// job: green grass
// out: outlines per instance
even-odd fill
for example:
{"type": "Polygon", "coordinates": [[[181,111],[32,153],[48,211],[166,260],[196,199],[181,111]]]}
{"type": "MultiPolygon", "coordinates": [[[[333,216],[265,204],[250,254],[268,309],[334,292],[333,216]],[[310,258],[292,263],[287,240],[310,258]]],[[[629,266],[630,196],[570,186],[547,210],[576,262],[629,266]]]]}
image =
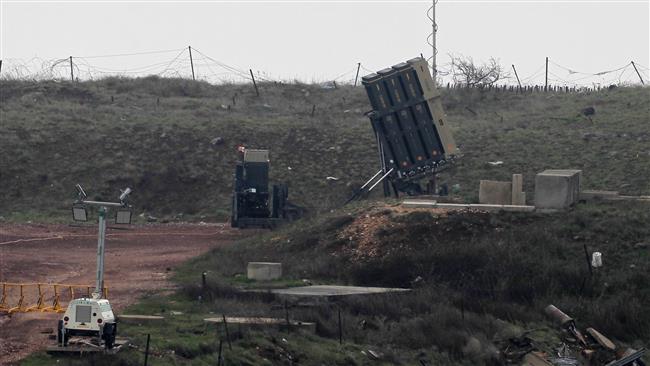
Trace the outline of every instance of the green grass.
{"type": "MultiPolygon", "coordinates": [[[[362,114],[370,108],[363,88],[347,86],[325,90],[316,85],[294,84],[262,84],[259,98],[248,85],[213,85],[185,80],[149,77],[138,79],[111,78],[79,83],[0,80],[0,152],[5,158],[0,161],[0,216],[12,219],[26,217],[68,217],[70,203],[75,197],[74,185],[81,182],[93,198],[115,199],[118,189],[128,185],[135,189],[132,199],[138,211],[171,218],[183,212],[185,220],[222,220],[228,217],[233,170],[237,145],[271,149],[271,181],[289,183],[291,200],[315,213],[337,207],[376,170],[378,163],[370,122],[362,114]],[[222,145],[209,144],[215,136],[225,139],[222,145]],[[326,181],[327,176],[339,177],[340,181],[326,181]],[[310,116],[313,104],[317,112],[310,116]]],[[[650,190],[650,137],[648,130],[650,88],[618,88],[601,92],[566,94],[515,94],[508,92],[468,90],[443,90],[443,102],[456,139],[464,154],[456,169],[442,175],[442,181],[460,185],[460,196],[475,201],[480,179],[509,179],[512,173],[524,173],[526,190],[532,193],[534,174],[546,168],[583,168],[584,188],[620,190],[629,194],[647,194],[650,190]],[[597,109],[593,123],[577,115],[581,109],[592,104],[597,109]],[[505,165],[494,168],[486,162],[503,159],[505,165]],[[469,107],[478,114],[472,114],[464,107],[469,107]]]]}
{"type": "MultiPolygon", "coordinates": [[[[469,360],[478,364],[491,364],[494,355],[489,351],[505,336],[520,334],[525,329],[542,328],[542,333],[530,336],[547,351],[552,352],[559,342],[559,329],[544,316],[545,305],[554,304],[575,318],[581,329],[592,326],[618,342],[639,347],[650,344],[650,318],[644,310],[650,300],[650,263],[646,260],[649,249],[636,243],[647,243],[650,238],[650,209],[646,203],[604,203],[580,204],[572,211],[549,214],[501,213],[465,213],[441,217],[425,212],[397,214],[380,206],[374,209],[370,203],[344,209],[258,237],[246,239],[233,246],[218,248],[178,269],[176,277],[184,285],[184,293],[191,298],[202,292],[198,283],[198,270],[212,268],[206,300],[218,303],[224,298],[239,299],[232,288],[232,276],[244,270],[248,261],[282,261],[286,278],[355,285],[415,287],[411,294],[346,300],[339,303],[350,323],[368,323],[368,329],[347,329],[354,342],[415,351],[434,347],[458,362],[469,360]],[[371,237],[377,256],[360,258],[352,254],[359,244],[360,236],[342,237],[341,233],[367,215],[374,220],[387,219],[387,223],[371,237]],[[601,251],[606,264],[591,277],[585,262],[584,245],[591,251],[601,251]],[[475,353],[467,353],[464,347],[472,336],[485,346],[475,353]]],[[[320,323],[323,336],[335,337],[335,326],[325,313],[302,315],[320,323]]]]}

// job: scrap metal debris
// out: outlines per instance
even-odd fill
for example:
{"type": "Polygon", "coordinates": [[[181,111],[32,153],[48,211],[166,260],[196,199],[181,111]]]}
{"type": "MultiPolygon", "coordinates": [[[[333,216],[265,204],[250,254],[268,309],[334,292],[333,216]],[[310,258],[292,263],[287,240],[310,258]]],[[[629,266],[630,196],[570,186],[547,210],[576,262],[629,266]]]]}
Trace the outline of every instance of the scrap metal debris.
{"type": "Polygon", "coordinates": [[[619,345],[591,326],[583,332],[578,328],[574,319],[553,305],[548,305],[545,309],[545,313],[561,327],[565,335],[563,341],[555,351],[541,349],[532,338],[528,337],[528,331],[519,336],[508,339],[505,344],[501,344],[502,354],[508,364],[517,364],[523,366],[646,366],[641,357],[647,352],[645,348],[637,350],[619,345]]]}

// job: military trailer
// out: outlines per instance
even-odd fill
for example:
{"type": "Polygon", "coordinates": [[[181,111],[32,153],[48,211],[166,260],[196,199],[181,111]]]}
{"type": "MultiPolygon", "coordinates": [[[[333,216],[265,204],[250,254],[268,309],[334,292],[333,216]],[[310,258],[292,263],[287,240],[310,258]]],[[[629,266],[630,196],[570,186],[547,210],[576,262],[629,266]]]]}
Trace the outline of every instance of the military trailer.
{"type": "Polygon", "coordinates": [[[380,182],[384,182],[384,195],[390,195],[389,182],[396,196],[401,192],[411,195],[421,194],[423,190],[419,182],[424,179],[435,180],[435,174],[443,169],[456,158],[459,152],[455,142],[449,130],[441,102],[441,96],[433,81],[426,61],[422,58],[415,58],[363,77],[362,81],[373,110],[367,113],[377,140],[380,170],[370,179],[352,199],[375,188],[380,182]]]}
{"type": "Polygon", "coordinates": [[[270,163],[268,150],[250,149],[239,147],[240,161],[236,164],[233,194],[232,199],[231,226],[240,228],[253,227],[260,227],[273,228],[284,220],[295,219],[298,213],[295,206],[288,203],[288,188],[285,184],[274,185],[269,193],[269,169],[270,163]]]}
{"type": "Polygon", "coordinates": [[[59,320],[57,331],[57,342],[60,346],[67,347],[70,336],[97,337],[99,343],[103,343],[107,349],[112,349],[114,345],[117,331],[117,323],[110,304],[108,300],[96,298],[79,298],[71,301],[64,315],[63,319],[59,320]]]}

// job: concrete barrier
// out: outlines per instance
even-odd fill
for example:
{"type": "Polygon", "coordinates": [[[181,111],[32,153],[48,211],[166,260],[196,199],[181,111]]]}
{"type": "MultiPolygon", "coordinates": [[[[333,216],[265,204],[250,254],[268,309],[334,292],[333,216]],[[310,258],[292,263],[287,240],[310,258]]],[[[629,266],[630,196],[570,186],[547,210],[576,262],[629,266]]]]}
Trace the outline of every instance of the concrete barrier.
{"type": "Polygon", "coordinates": [[[535,180],[535,207],[543,209],[565,209],[577,203],[580,198],[580,192],[581,170],[547,170],[537,174],[535,180]]]}
{"type": "Polygon", "coordinates": [[[526,205],[526,195],[523,189],[523,174],[513,174],[512,179],[512,192],[511,205],[526,205]]]}
{"type": "Polygon", "coordinates": [[[512,205],[512,183],[508,182],[485,180],[480,180],[479,195],[479,204],[506,205],[512,205]]]}
{"type": "Polygon", "coordinates": [[[262,262],[249,262],[247,268],[247,279],[266,281],[267,280],[273,280],[281,278],[282,274],[282,263],[262,262]]]}

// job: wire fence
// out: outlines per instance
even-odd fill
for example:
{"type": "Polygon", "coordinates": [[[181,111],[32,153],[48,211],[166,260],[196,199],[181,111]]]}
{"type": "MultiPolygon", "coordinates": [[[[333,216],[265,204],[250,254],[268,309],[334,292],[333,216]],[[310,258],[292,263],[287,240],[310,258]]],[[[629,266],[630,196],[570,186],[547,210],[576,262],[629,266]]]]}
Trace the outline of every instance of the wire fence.
{"type": "MultiPolygon", "coordinates": [[[[128,53],[82,56],[73,56],[57,59],[5,59],[0,61],[0,79],[35,80],[71,80],[75,81],[96,80],[108,77],[137,77],[156,76],[166,78],[190,78],[215,84],[234,83],[249,83],[254,79],[259,82],[293,83],[300,80],[284,80],[271,76],[268,72],[237,67],[218,60],[193,47],[128,53]],[[125,58],[129,66],[120,68],[114,65],[123,64],[125,58]]],[[[549,59],[548,64],[544,63],[533,72],[516,79],[509,73],[504,72],[498,82],[490,86],[471,86],[484,89],[527,91],[544,90],[567,91],[599,89],[612,86],[627,86],[643,84],[650,80],[650,70],[647,66],[637,63],[629,62],[617,67],[597,72],[580,71],[549,59]]],[[[362,62],[355,62],[349,69],[325,78],[319,83],[358,84],[361,76],[375,71],[362,62]]],[[[451,88],[467,87],[452,63],[438,65],[437,70],[439,84],[451,88]]]]}

